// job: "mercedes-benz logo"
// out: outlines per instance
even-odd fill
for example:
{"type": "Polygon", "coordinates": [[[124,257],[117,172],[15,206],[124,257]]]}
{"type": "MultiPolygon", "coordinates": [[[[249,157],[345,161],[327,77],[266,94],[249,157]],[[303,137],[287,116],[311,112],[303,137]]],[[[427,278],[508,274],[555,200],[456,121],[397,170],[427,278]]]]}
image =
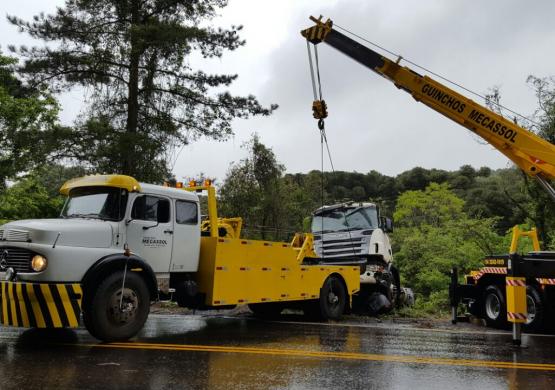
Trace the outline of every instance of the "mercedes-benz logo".
{"type": "Polygon", "coordinates": [[[9,254],[8,250],[5,250],[1,253],[0,258],[0,270],[6,270],[6,269],[8,266],[8,258],[9,254]]]}

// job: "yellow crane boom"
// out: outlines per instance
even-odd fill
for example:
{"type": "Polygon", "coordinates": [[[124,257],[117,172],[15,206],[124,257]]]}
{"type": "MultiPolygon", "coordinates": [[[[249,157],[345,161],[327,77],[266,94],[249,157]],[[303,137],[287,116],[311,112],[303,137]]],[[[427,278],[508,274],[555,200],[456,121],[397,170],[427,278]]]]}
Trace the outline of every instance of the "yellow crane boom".
{"type": "Polygon", "coordinates": [[[324,42],[394,83],[396,87],[409,93],[416,100],[424,104],[477,134],[506,156],[525,172],[538,180],[555,200],[555,190],[548,181],[555,178],[555,146],[532,132],[508,120],[496,113],[429,77],[418,73],[408,67],[399,65],[400,57],[396,62],[384,56],[350,38],[333,28],[332,20],[322,21],[322,16],[318,19],[311,17],[316,25],[301,31],[302,36],[315,45],[324,42]]]}

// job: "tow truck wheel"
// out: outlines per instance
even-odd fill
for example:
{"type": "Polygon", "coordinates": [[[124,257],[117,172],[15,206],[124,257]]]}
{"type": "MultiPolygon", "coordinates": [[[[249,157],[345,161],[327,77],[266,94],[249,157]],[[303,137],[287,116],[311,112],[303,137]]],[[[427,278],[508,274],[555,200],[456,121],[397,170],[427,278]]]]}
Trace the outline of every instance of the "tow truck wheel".
{"type": "Polygon", "coordinates": [[[138,333],[143,326],[148,316],[150,308],[150,298],[147,286],[143,279],[135,273],[129,271],[126,276],[124,288],[122,290],[123,278],[123,272],[117,272],[110,275],[98,286],[90,303],[85,309],[83,315],[85,325],[88,331],[95,337],[103,341],[121,341],[129,339],[138,333]]]}
{"type": "Polygon", "coordinates": [[[343,282],[338,276],[331,275],[325,281],[320,291],[320,297],[319,302],[321,318],[325,320],[330,319],[334,320],[340,318],[344,312],[346,304],[346,296],[347,296],[343,282]]]}
{"type": "Polygon", "coordinates": [[[490,285],[485,289],[483,299],[483,309],[484,317],[488,326],[496,328],[504,328],[507,324],[506,305],[504,295],[498,287],[494,285],[490,285]]]}
{"type": "Polygon", "coordinates": [[[542,298],[539,292],[535,287],[531,286],[527,286],[526,290],[527,302],[527,320],[523,327],[525,332],[537,332],[543,330],[544,320],[544,307],[542,298]]]}

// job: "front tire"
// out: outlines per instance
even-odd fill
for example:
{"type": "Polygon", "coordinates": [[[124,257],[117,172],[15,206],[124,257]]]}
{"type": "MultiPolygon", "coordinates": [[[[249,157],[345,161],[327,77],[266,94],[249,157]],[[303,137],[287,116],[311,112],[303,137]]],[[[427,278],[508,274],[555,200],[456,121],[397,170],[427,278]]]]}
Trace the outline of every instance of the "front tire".
{"type": "Polygon", "coordinates": [[[104,279],[95,291],[89,305],[84,310],[83,317],[86,328],[93,336],[103,341],[124,341],[136,335],[142,328],[148,316],[150,308],[150,295],[146,284],[142,277],[132,272],[127,272],[124,289],[122,291],[123,272],[115,272],[104,279]]]}
{"type": "Polygon", "coordinates": [[[505,298],[501,290],[496,285],[490,285],[485,289],[483,299],[483,311],[487,326],[497,328],[503,328],[507,326],[507,315],[505,298]]]}

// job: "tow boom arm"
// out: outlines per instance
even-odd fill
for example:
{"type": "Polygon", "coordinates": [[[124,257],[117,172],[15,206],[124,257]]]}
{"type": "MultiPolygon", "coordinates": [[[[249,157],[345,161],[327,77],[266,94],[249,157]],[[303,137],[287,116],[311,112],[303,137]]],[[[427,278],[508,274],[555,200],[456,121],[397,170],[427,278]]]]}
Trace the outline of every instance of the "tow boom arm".
{"type": "Polygon", "coordinates": [[[520,168],[529,175],[536,178],[555,201],[555,190],[548,181],[555,178],[555,146],[537,135],[504,118],[500,115],[464,96],[427,76],[423,76],[405,66],[399,64],[400,58],[395,62],[364,46],[334,29],[332,20],[322,21],[322,17],[317,19],[311,16],[311,20],[315,22],[314,26],[301,31],[302,35],[313,44],[326,43],[392,82],[399,88],[411,94],[413,98],[472,131],[492,145],[511,160],[520,168]]]}

